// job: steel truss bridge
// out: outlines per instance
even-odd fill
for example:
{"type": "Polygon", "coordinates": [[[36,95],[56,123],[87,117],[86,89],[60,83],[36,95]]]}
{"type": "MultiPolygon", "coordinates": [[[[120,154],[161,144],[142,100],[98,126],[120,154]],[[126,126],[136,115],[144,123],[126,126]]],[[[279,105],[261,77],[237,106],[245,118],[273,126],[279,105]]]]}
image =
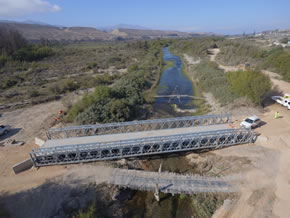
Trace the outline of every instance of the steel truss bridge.
{"type": "Polygon", "coordinates": [[[113,123],[97,125],[76,126],[61,128],[55,128],[47,130],[46,134],[48,139],[44,145],[40,148],[32,150],[30,156],[35,167],[63,164],[78,163],[102,160],[108,160],[149,155],[191,151],[202,149],[213,149],[240,144],[250,143],[255,139],[255,134],[250,130],[229,128],[227,124],[231,121],[231,115],[226,114],[224,115],[212,115],[174,118],[140,121],[127,122],[121,123],[113,123]]]}

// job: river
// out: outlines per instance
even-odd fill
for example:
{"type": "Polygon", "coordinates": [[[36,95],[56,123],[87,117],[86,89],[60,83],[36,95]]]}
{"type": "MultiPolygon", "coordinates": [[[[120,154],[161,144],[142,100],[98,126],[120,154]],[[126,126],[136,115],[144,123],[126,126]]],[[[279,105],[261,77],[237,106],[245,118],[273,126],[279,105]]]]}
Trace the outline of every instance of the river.
{"type": "MultiPolygon", "coordinates": [[[[157,92],[157,95],[159,96],[166,95],[164,96],[173,95],[187,95],[192,96],[194,95],[192,83],[182,71],[183,65],[180,57],[175,55],[170,52],[168,47],[163,47],[163,61],[173,61],[173,66],[168,68],[163,71],[160,80],[157,92]]],[[[195,107],[192,102],[192,97],[183,97],[179,98],[175,97],[161,97],[156,99],[154,106],[154,112],[158,113],[165,112],[169,115],[181,116],[180,112],[193,111],[195,107]],[[173,109],[172,105],[175,105],[175,110],[173,109]]]]}
{"type": "MultiPolygon", "coordinates": [[[[133,198],[125,203],[124,208],[125,206],[127,212],[124,217],[190,217],[196,214],[194,207],[192,205],[192,196],[186,195],[177,195],[173,196],[170,194],[161,194],[161,198],[160,202],[157,202],[154,197],[152,192],[140,191],[135,191],[133,198]]],[[[164,70],[161,76],[157,92],[157,96],[164,95],[188,95],[193,96],[193,87],[191,82],[182,71],[183,65],[180,57],[172,54],[167,46],[163,50],[163,61],[173,61],[173,66],[164,70]]],[[[147,157],[141,162],[142,164],[141,168],[148,171],[158,171],[160,163],[162,162],[162,170],[165,171],[180,173],[198,173],[197,168],[190,165],[188,163],[184,156],[179,154],[173,154],[167,156],[167,155],[147,157]]],[[[155,100],[153,118],[170,117],[191,115],[187,110],[191,110],[195,108],[190,97],[174,98],[160,97],[155,100]],[[174,109],[171,105],[176,105],[174,109]]]]}

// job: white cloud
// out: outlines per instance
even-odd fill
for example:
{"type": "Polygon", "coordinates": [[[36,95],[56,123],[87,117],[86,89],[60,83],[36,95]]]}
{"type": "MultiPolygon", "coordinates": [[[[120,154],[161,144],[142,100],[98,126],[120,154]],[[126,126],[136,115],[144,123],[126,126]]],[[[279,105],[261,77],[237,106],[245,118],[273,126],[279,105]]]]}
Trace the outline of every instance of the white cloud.
{"type": "Polygon", "coordinates": [[[56,12],[60,10],[60,8],[58,5],[52,4],[47,1],[43,0],[0,0],[0,16],[5,17],[17,17],[22,16],[28,14],[36,13],[51,12],[56,12]]]}

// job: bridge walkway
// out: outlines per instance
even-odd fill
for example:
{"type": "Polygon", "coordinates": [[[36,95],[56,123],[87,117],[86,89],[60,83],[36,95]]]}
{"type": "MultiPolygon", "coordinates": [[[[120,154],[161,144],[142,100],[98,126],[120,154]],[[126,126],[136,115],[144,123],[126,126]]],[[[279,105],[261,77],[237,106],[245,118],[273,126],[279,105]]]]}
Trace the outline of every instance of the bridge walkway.
{"type": "Polygon", "coordinates": [[[63,146],[69,146],[82,144],[86,144],[100,142],[110,142],[127,140],[147,138],[148,137],[161,137],[166,136],[183,134],[198,133],[220,130],[230,129],[229,124],[221,124],[217,125],[206,126],[188,127],[184,128],[164,129],[156,130],[152,131],[134,132],[124,133],[120,134],[100,135],[91,136],[75,137],[70,138],[58,139],[47,140],[42,147],[45,148],[63,146]]]}
{"type": "Polygon", "coordinates": [[[221,178],[208,177],[195,175],[185,175],[173,173],[165,172],[152,172],[135,170],[115,169],[108,182],[107,183],[138,190],[150,191],[154,192],[157,184],[160,192],[175,194],[179,193],[190,194],[204,192],[224,192],[222,193],[234,192],[236,191],[234,187],[221,178]]]}

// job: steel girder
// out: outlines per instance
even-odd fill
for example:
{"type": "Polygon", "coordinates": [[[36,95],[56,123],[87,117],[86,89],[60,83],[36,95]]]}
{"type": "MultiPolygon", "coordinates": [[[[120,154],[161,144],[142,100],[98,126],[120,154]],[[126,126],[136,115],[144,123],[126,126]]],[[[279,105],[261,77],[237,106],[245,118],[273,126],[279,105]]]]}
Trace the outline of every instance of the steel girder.
{"type": "Polygon", "coordinates": [[[231,114],[222,114],[220,115],[211,115],[197,116],[183,117],[160,119],[150,120],[136,121],[116,123],[101,124],[95,125],[91,125],[73,126],[61,128],[51,128],[46,131],[47,139],[57,139],[74,137],[89,136],[97,135],[112,134],[132,132],[146,131],[153,130],[165,129],[178,128],[200,126],[214,125],[221,124],[225,124],[231,121],[231,114]]]}
{"type": "Polygon", "coordinates": [[[30,154],[32,160],[35,167],[38,167],[50,165],[65,164],[87,162],[101,160],[108,160],[157,154],[170,153],[174,152],[187,151],[201,149],[225,147],[238,144],[251,143],[256,135],[251,130],[241,129],[228,129],[226,130],[212,131],[206,132],[176,135],[157,137],[151,137],[138,139],[107,142],[99,142],[87,144],[82,144],[70,146],[61,146],[55,147],[34,149],[30,154]]]}

